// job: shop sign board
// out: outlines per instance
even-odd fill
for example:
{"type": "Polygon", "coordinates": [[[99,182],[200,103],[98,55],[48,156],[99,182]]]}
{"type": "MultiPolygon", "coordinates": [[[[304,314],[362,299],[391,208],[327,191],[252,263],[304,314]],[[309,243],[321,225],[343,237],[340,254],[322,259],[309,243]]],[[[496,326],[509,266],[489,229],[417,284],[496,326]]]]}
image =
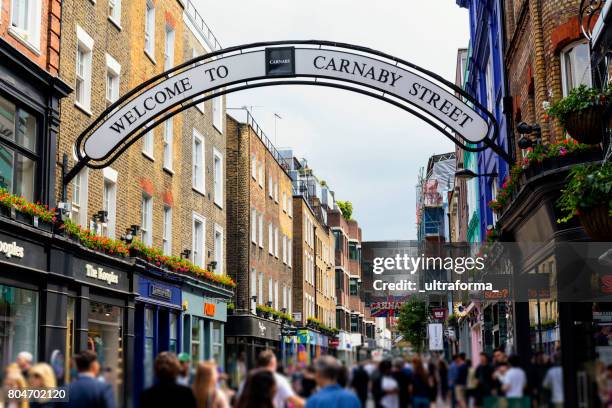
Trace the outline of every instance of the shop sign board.
{"type": "Polygon", "coordinates": [[[73,276],[79,281],[98,286],[102,286],[109,289],[127,291],[130,286],[128,271],[123,271],[118,268],[94,262],[90,259],[83,259],[74,257],[73,262],[73,269],[72,267],[73,276]]]}
{"type": "Polygon", "coordinates": [[[0,234],[0,264],[4,262],[42,270],[47,270],[47,258],[45,255],[45,248],[41,245],[5,234],[0,234]]]}
{"type": "Polygon", "coordinates": [[[429,350],[432,351],[440,351],[444,349],[443,340],[443,325],[440,323],[430,323],[428,326],[429,350]]]}

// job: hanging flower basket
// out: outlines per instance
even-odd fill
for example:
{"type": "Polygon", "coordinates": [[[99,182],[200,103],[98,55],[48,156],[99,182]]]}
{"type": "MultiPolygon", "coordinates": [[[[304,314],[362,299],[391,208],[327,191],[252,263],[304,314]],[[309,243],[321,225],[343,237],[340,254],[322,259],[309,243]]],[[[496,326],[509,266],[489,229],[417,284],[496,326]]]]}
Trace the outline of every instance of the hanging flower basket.
{"type": "Polygon", "coordinates": [[[581,212],[579,216],[580,221],[587,235],[594,241],[600,241],[605,242],[612,241],[612,217],[609,215],[610,211],[607,206],[602,205],[591,209],[589,211],[581,212]]]}
{"type": "Polygon", "coordinates": [[[571,137],[582,143],[589,144],[597,144],[602,141],[604,128],[603,124],[606,105],[593,105],[581,110],[569,113],[565,119],[565,128],[571,137]]]}
{"type": "Polygon", "coordinates": [[[577,165],[570,170],[565,187],[556,203],[557,207],[566,215],[556,221],[563,224],[574,217],[579,219],[585,231],[593,241],[612,241],[612,197],[610,193],[612,189],[612,161],[603,163],[597,163],[577,165]]]}

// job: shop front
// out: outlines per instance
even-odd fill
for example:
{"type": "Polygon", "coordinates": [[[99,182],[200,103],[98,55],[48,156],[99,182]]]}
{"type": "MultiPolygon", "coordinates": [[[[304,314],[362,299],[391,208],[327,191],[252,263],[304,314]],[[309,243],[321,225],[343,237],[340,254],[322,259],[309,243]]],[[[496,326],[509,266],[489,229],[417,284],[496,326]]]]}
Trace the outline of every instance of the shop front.
{"type": "Polygon", "coordinates": [[[63,270],[72,280],[68,282],[61,296],[55,304],[48,299],[44,302],[47,306],[42,314],[55,315],[64,329],[63,337],[58,331],[52,338],[43,338],[46,348],[51,349],[48,360],[58,372],[62,362],[64,369],[63,378],[67,383],[76,375],[75,368],[70,366],[71,356],[85,349],[95,351],[101,366],[100,379],[111,384],[118,406],[133,406],[132,379],[132,370],[134,359],[133,337],[134,300],[133,263],[129,260],[109,256],[88,250],[64,238],[56,237],[55,245],[51,248],[51,271],[63,270]],[[51,341],[59,344],[50,346],[51,341]]]}
{"type": "MultiPolygon", "coordinates": [[[[46,358],[48,353],[43,342],[38,340],[44,333],[46,338],[52,338],[56,334],[65,339],[65,322],[59,321],[47,320],[47,314],[43,315],[44,309],[41,305],[46,292],[48,271],[47,259],[48,247],[34,230],[24,230],[14,222],[0,218],[0,269],[2,273],[0,277],[0,367],[5,367],[15,360],[18,353],[23,351],[30,352],[36,360],[46,358]],[[60,327],[56,330],[49,328],[56,323],[60,327]]],[[[60,276],[56,283],[61,287],[66,281],[60,276]]],[[[54,343],[49,345],[51,349],[57,348],[58,344],[54,343]]]]}
{"type": "Polygon", "coordinates": [[[189,278],[184,283],[182,287],[182,306],[184,313],[182,318],[183,324],[182,349],[190,354],[192,361],[192,369],[196,366],[197,362],[205,360],[214,360],[221,368],[225,370],[225,324],[227,320],[227,305],[232,295],[231,291],[189,278]]]}
{"type": "Polygon", "coordinates": [[[136,396],[142,390],[154,384],[154,360],[157,354],[164,351],[180,352],[182,297],[181,289],[182,277],[153,267],[137,259],[136,268],[138,272],[136,276],[138,295],[136,299],[134,328],[135,336],[135,362],[134,371],[136,396]]]}
{"type": "Polygon", "coordinates": [[[280,323],[248,314],[242,315],[230,315],[225,330],[226,354],[226,362],[229,369],[244,366],[248,369],[255,367],[258,354],[265,349],[270,349],[276,353],[280,353],[280,323]]]}

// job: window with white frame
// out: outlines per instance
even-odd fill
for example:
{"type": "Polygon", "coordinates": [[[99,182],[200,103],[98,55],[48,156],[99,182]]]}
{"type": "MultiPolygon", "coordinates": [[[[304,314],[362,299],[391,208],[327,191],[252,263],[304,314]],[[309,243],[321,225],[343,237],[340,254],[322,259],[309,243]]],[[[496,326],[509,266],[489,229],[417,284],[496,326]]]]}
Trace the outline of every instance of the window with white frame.
{"type": "Polygon", "coordinates": [[[163,243],[162,248],[165,255],[171,255],[172,251],[172,207],[166,205],[164,206],[163,221],[163,233],[162,237],[163,243]]]}
{"type": "Polygon", "coordinates": [[[273,185],[274,187],[273,179],[271,175],[269,175],[268,180],[268,193],[270,198],[274,197],[273,196],[273,185]]]}
{"type": "Polygon", "coordinates": [[[145,42],[144,49],[147,54],[152,58],[154,58],[155,34],[155,8],[154,4],[152,0],[146,0],[145,21],[145,29],[144,36],[145,42]]]}
{"type": "Polygon", "coordinates": [[[282,246],[282,259],[283,263],[287,264],[287,239],[285,235],[283,235],[281,244],[282,246]]]}
{"type": "Polygon", "coordinates": [[[279,232],[278,227],[275,227],[274,232],[274,256],[277,258],[279,258],[279,232]]]}
{"type": "Polygon", "coordinates": [[[289,217],[292,217],[293,215],[293,204],[292,197],[293,196],[289,195],[288,200],[288,213],[289,217]]]}
{"type": "Polygon", "coordinates": [[[259,214],[258,219],[258,239],[259,247],[262,248],[263,248],[264,244],[263,225],[263,214],[259,214]]]}
{"type": "Polygon", "coordinates": [[[254,152],[251,156],[251,175],[254,180],[258,179],[257,178],[257,159],[255,154],[254,152]]]}
{"type": "Polygon", "coordinates": [[[250,226],[251,236],[251,242],[257,244],[257,213],[256,209],[251,209],[250,226]]]}
{"type": "Polygon", "coordinates": [[[201,215],[193,213],[192,238],[192,262],[198,266],[204,267],[205,257],[205,219],[201,215]]]}
{"type": "Polygon", "coordinates": [[[214,233],[214,253],[216,265],[215,274],[224,274],[224,249],[223,228],[219,225],[215,224],[214,233]]]}
{"type": "Polygon", "coordinates": [[[223,156],[217,149],[213,148],[213,165],[214,201],[219,207],[223,207],[224,192],[223,189],[223,156]]]}
{"type": "Polygon", "coordinates": [[[273,255],[274,252],[273,247],[273,226],[272,222],[269,223],[268,236],[269,254],[273,255]]]}
{"type": "Polygon", "coordinates": [[[120,76],[121,66],[113,57],[106,53],[106,105],[107,107],[117,100],[119,96],[120,82],[120,76]]]}
{"type": "Polygon", "coordinates": [[[152,245],[152,240],[153,236],[152,231],[152,224],[153,200],[151,196],[143,192],[142,198],[141,209],[141,239],[144,244],[148,245],[152,245]]]}
{"type": "MultiPolygon", "coordinates": [[[[492,177],[490,183],[492,199],[496,199],[498,191],[498,186],[497,177],[492,177]]],[[[497,218],[497,213],[496,211],[492,211],[492,225],[495,226],[498,216],[497,218]]]]}
{"type": "Polygon", "coordinates": [[[94,43],[93,39],[79,26],[77,24],[77,38],[75,88],[75,104],[89,113],[91,102],[91,86],[92,64],[92,54],[94,43]]]}
{"type": "Polygon", "coordinates": [[[292,312],[292,289],[290,286],[288,289],[288,312],[291,316],[292,312]]]}
{"type": "Polygon", "coordinates": [[[264,281],[264,276],[262,272],[260,272],[259,275],[258,295],[257,302],[260,304],[264,304],[264,300],[263,296],[264,290],[263,291],[264,281]]]}
{"type": "Polygon", "coordinates": [[[289,239],[288,242],[288,259],[287,263],[289,267],[292,267],[292,239],[289,239]]]}
{"type": "Polygon", "coordinates": [[[489,57],[486,68],[486,87],[487,107],[489,112],[494,112],[495,102],[494,75],[492,55],[489,55],[489,57]]]}
{"type": "Polygon", "coordinates": [[[590,57],[589,46],[587,42],[578,42],[570,45],[563,50],[560,55],[562,82],[562,87],[563,95],[567,96],[571,90],[581,85],[592,86],[591,75],[590,57]]]}
{"type": "Polygon", "coordinates": [[[202,135],[195,129],[193,129],[193,138],[192,161],[192,180],[193,188],[200,192],[204,195],[205,187],[205,179],[204,146],[204,140],[202,135]]]}
{"type": "Polygon", "coordinates": [[[257,296],[257,273],[255,269],[251,268],[249,279],[249,301],[251,306],[250,307],[251,313],[255,313],[256,311],[256,303],[258,302],[253,302],[251,299],[255,296],[257,296]]]}
{"type": "Polygon", "coordinates": [[[174,28],[167,24],[166,23],[165,35],[166,33],[165,41],[164,64],[164,70],[168,70],[174,66],[174,54],[175,36],[175,32],[174,28]]]}
{"type": "Polygon", "coordinates": [[[274,186],[274,199],[277,204],[279,201],[278,183],[275,183],[274,186]]]}
{"type": "Polygon", "coordinates": [[[88,226],[88,169],[84,167],[75,177],[72,183],[71,217],[72,221],[79,225],[86,227],[88,226]]]}
{"type": "Polygon", "coordinates": [[[287,307],[287,287],[284,285],[282,285],[282,307],[286,309],[287,307]]]}
{"type": "Polygon", "coordinates": [[[264,169],[263,164],[264,163],[260,162],[258,164],[258,182],[260,187],[263,188],[264,184],[264,169]]]}
{"type": "Polygon", "coordinates": [[[222,96],[219,96],[212,99],[212,106],[213,126],[221,133],[223,133],[223,117],[222,100],[222,96]]]}
{"type": "Polygon", "coordinates": [[[24,41],[38,52],[40,49],[40,34],[42,7],[41,0],[11,0],[10,32],[16,35],[24,41]]]}
{"type": "Polygon", "coordinates": [[[121,0],[109,0],[108,3],[108,9],[109,17],[116,25],[120,27],[121,25],[121,0]]]}
{"type": "Polygon", "coordinates": [[[164,121],[163,132],[163,167],[168,170],[172,171],[173,167],[173,119],[171,118],[164,121]]]}
{"type": "Polygon", "coordinates": [[[152,159],[154,158],[154,131],[155,130],[151,129],[144,134],[143,139],[143,146],[142,153],[149,158],[152,159]]]}
{"type": "Polygon", "coordinates": [[[104,179],[103,188],[103,210],[107,212],[107,221],[105,226],[103,226],[103,235],[111,238],[115,238],[116,222],[116,201],[117,179],[117,171],[109,167],[103,169],[103,175],[104,179]]]}
{"type": "Polygon", "coordinates": [[[274,279],[270,278],[268,280],[268,302],[273,302],[273,280],[274,279]]]}
{"type": "Polygon", "coordinates": [[[278,305],[279,297],[279,283],[277,279],[275,282],[274,280],[274,309],[278,310],[279,308],[279,303],[278,305]]]}

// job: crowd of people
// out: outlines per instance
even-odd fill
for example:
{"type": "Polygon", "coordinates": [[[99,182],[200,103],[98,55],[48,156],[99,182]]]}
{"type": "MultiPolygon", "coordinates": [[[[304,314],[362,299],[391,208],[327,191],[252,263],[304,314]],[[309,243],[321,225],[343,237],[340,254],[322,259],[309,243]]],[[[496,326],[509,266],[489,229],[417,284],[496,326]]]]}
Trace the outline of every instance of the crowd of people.
{"type": "MultiPolygon", "coordinates": [[[[257,356],[256,367],[252,368],[234,389],[228,386],[228,377],[214,361],[203,361],[193,365],[188,353],[161,352],[154,360],[155,383],[134,398],[140,407],[223,408],[354,408],[363,407],[386,408],[428,408],[433,406],[461,408],[489,406],[487,400],[502,398],[525,402],[523,406],[546,408],[558,408],[563,406],[563,374],[558,355],[552,359],[542,353],[537,353],[530,364],[522,367],[518,356],[507,356],[503,349],[497,349],[492,356],[481,352],[475,365],[462,354],[454,355],[449,363],[439,356],[388,359],[377,362],[371,360],[363,361],[350,369],[333,356],[325,355],[316,359],[313,364],[293,372],[289,378],[283,375],[273,350],[264,350],[257,356]]],[[[0,404],[0,408],[42,408],[69,407],[115,408],[116,404],[112,386],[103,377],[96,353],[85,349],[74,357],[74,364],[77,374],[66,387],[68,398],[63,402],[43,398],[28,401],[22,398],[9,399],[0,404]]],[[[23,352],[4,370],[3,385],[5,389],[56,388],[57,382],[52,367],[45,363],[33,364],[31,353],[23,352]]]]}

